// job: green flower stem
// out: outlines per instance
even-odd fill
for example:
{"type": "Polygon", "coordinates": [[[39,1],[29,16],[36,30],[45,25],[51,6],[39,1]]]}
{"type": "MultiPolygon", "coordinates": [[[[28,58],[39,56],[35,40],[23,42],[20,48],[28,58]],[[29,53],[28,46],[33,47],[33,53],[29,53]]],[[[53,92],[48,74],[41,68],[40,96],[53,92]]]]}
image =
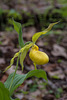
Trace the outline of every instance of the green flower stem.
{"type": "Polygon", "coordinates": [[[17,70],[19,61],[20,55],[19,53],[17,60],[16,67],[12,80],[10,85],[9,90],[9,92],[13,83],[14,78],[17,70]]]}
{"type": "MultiPolygon", "coordinates": [[[[19,44],[21,48],[24,47],[24,43],[23,39],[22,34],[19,33],[19,39],[18,37],[19,44]]],[[[22,32],[21,31],[21,33],[22,33],[22,32]]]]}
{"type": "Polygon", "coordinates": [[[36,71],[37,69],[35,62],[34,64],[33,62],[35,69],[36,71]]]}

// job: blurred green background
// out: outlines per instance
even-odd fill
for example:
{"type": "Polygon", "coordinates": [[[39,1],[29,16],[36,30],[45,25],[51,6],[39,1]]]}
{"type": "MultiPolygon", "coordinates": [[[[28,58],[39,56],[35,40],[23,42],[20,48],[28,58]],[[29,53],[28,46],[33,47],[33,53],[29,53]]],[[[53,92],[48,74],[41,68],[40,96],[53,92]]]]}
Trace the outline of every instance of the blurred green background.
{"type": "Polygon", "coordinates": [[[58,29],[66,29],[67,17],[67,0],[15,0],[17,1],[13,0],[0,0],[0,31],[11,31],[13,30],[12,25],[12,18],[17,21],[21,23],[23,27],[34,26],[40,30],[44,30],[49,24],[50,23],[58,21],[60,21],[60,25],[59,23],[56,27],[53,28],[58,29]]]}

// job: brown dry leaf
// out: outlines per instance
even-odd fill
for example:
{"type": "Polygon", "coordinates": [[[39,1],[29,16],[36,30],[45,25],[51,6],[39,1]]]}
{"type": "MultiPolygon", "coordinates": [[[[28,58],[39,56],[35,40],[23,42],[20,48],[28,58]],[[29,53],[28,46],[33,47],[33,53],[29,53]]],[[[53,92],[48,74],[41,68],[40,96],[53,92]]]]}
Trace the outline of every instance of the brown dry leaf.
{"type": "Polygon", "coordinates": [[[44,100],[42,98],[42,94],[41,94],[37,96],[35,100],[44,100]]]}
{"type": "Polygon", "coordinates": [[[23,33],[23,38],[24,38],[28,41],[30,41],[33,35],[36,31],[35,27],[31,27],[25,30],[27,31],[23,33]]]}
{"type": "Polygon", "coordinates": [[[0,58],[0,69],[1,71],[5,69],[6,63],[4,59],[5,58],[0,58]]]}
{"type": "Polygon", "coordinates": [[[42,95],[41,94],[41,93],[38,89],[37,91],[30,93],[30,95],[25,96],[29,98],[28,100],[38,100],[37,97],[38,96],[42,95]]]}
{"type": "Polygon", "coordinates": [[[45,66],[44,70],[45,68],[45,71],[50,72],[53,70],[57,67],[57,64],[50,64],[46,66],[45,66]]]}
{"type": "Polygon", "coordinates": [[[46,95],[43,97],[43,100],[54,100],[54,96],[50,94],[46,95]]]}
{"type": "Polygon", "coordinates": [[[64,79],[65,77],[64,71],[62,71],[62,69],[56,64],[49,64],[49,66],[47,66],[44,68],[47,73],[48,71],[48,75],[52,78],[54,78],[54,76],[56,76],[58,80],[59,79],[64,79]]]}
{"type": "Polygon", "coordinates": [[[54,44],[53,47],[53,51],[51,52],[53,56],[61,56],[67,59],[67,54],[64,48],[56,44],[54,44]]]}
{"type": "Polygon", "coordinates": [[[67,61],[62,61],[60,64],[60,65],[63,69],[65,74],[67,75],[67,61]]]}
{"type": "Polygon", "coordinates": [[[59,68],[55,71],[52,71],[48,73],[51,78],[62,79],[66,78],[65,77],[65,75],[61,68],[57,67],[59,68]]]}
{"type": "Polygon", "coordinates": [[[0,65],[3,64],[5,64],[5,62],[4,58],[0,58],[0,65]]]}
{"type": "Polygon", "coordinates": [[[16,96],[15,97],[20,99],[20,100],[24,99],[22,98],[24,97],[22,93],[18,93],[14,95],[16,96]]]}
{"type": "Polygon", "coordinates": [[[44,42],[41,40],[37,42],[37,44],[39,47],[43,47],[44,46],[44,42]]]}
{"type": "Polygon", "coordinates": [[[6,74],[4,74],[1,79],[0,81],[4,83],[8,77],[8,75],[6,74]]]}
{"type": "Polygon", "coordinates": [[[14,36],[11,32],[7,33],[9,32],[0,32],[0,41],[2,42],[2,46],[10,46],[14,47],[14,45],[11,39],[11,36],[13,40],[13,37],[15,41],[16,36],[14,36]]]}

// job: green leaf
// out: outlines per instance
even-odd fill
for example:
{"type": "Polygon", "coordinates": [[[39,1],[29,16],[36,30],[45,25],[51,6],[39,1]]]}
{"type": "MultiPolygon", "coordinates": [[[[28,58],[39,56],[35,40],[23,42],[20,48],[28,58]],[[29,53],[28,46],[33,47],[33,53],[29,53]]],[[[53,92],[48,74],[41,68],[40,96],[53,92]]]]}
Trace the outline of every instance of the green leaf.
{"type": "Polygon", "coordinates": [[[8,70],[13,64],[14,63],[14,59],[17,57],[19,57],[17,56],[21,53],[20,59],[20,63],[23,69],[23,62],[27,53],[29,49],[33,44],[32,42],[30,43],[27,45],[26,45],[22,48],[21,48],[19,52],[15,53],[14,57],[11,59],[10,64],[5,70],[5,71],[2,72],[4,72],[8,70]]]}
{"type": "Polygon", "coordinates": [[[21,48],[25,45],[24,44],[22,36],[22,28],[21,24],[13,20],[14,29],[16,30],[19,35],[19,44],[21,48]]]}
{"type": "Polygon", "coordinates": [[[20,63],[22,67],[22,72],[24,67],[23,64],[23,62],[29,49],[33,44],[31,41],[30,43],[29,43],[23,47],[20,51],[21,51],[20,59],[20,63]]]}
{"type": "Polygon", "coordinates": [[[21,100],[17,98],[15,99],[11,98],[11,100],[21,100]]]}
{"type": "Polygon", "coordinates": [[[20,52],[16,53],[12,59],[11,58],[10,64],[3,72],[7,71],[13,64],[14,62],[14,60],[17,56],[18,58],[19,53],[20,52]]]}
{"type": "MultiPolygon", "coordinates": [[[[10,91],[10,95],[12,95],[15,89],[19,87],[24,81],[25,80],[30,77],[35,76],[39,78],[44,78],[47,82],[47,78],[46,73],[44,70],[40,69],[36,70],[33,70],[31,71],[26,74],[22,75],[16,74],[11,88],[10,91]]],[[[5,87],[9,89],[12,79],[14,73],[13,73],[11,74],[10,74],[7,80],[4,84],[5,84],[5,87]]]]}
{"type": "Polygon", "coordinates": [[[1,81],[0,84],[0,100],[11,100],[10,97],[9,92],[7,88],[6,89],[4,85],[1,81]]]}
{"type": "Polygon", "coordinates": [[[20,56],[20,63],[22,67],[22,72],[24,67],[23,62],[29,49],[25,49],[25,51],[24,49],[20,56]]]}
{"type": "Polygon", "coordinates": [[[29,41],[25,43],[24,46],[29,44],[30,43],[32,42],[30,41],[29,41]]]}
{"type": "Polygon", "coordinates": [[[21,24],[20,23],[13,20],[14,29],[15,29],[18,34],[19,34],[20,29],[22,29],[21,24]]]}
{"type": "Polygon", "coordinates": [[[59,22],[54,23],[50,24],[48,28],[41,32],[35,33],[32,38],[32,41],[35,43],[40,36],[44,34],[45,34],[50,31],[53,26],[59,22]]]}

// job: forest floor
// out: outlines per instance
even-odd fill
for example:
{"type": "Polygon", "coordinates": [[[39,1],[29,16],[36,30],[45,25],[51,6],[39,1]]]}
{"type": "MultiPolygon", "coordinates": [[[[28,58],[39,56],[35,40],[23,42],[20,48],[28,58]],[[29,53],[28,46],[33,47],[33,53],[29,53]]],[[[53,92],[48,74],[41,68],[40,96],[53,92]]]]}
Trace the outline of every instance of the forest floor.
{"type": "MultiPolygon", "coordinates": [[[[19,87],[16,91],[18,93],[13,95],[16,97],[20,97],[21,100],[52,100],[67,100],[67,52],[66,50],[67,46],[67,42],[66,31],[57,30],[55,31],[50,31],[53,32],[49,35],[46,35],[38,40],[36,44],[39,46],[40,50],[46,52],[48,55],[50,59],[49,63],[45,65],[39,66],[36,67],[39,69],[43,69],[47,72],[47,76],[49,80],[48,83],[49,84],[45,84],[44,80],[35,78],[31,78],[26,80],[22,85],[23,86],[19,87]],[[56,99],[58,96],[59,94],[60,98],[61,99],[56,99]],[[61,91],[58,93],[57,95],[57,91],[61,91]],[[21,99],[21,98],[25,98],[26,99],[21,99]]],[[[17,33],[13,32],[0,32],[0,38],[2,42],[0,45],[0,71],[1,69],[0,76],[0,81],[5,82],[5,81],[10,73],[14,72],[14,70],[16,63],[16,58],[14,64],[8,71],[3,74],[2,75],[2,71],[9,65],[11,59],[16,52],[19,51],[18,42],[18,37],[17,33]]],[[[29,71],[34,69],[33,63],[32,62],[29,58],[28,53],[25,59],[24,64],[25,67],[23,73],[22,72],[20,64],[19,63],[19,67],[17,73],[22,74],[27,73],[29,71]]],[[[36,32],[36,28],[34,27],[28,27],[23,29],[23,37],[25,42],[30,41],[32,37],[32,35],[36,32]]]]}

